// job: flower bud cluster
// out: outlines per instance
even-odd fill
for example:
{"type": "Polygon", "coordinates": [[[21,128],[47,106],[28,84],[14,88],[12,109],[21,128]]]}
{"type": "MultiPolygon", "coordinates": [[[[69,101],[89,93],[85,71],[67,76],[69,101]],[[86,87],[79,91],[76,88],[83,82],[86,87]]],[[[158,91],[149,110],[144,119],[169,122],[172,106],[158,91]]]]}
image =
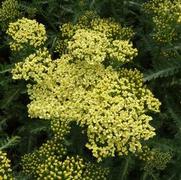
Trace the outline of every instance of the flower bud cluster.
{"type": "Polygon", "coordinates": [[[86,168],[83,173],[82,179],[85,180],[106,180],[110,170],[107,168],[103,168],[99,166],[95,165],[97,164],[87,163],[86,166],[86,168]],[[95,170],[96,168],[96,172],[95,170]]]}
{"type": "Polygon", "coordinates": [[[57,179],[61,180],[65,179],[74,180],[78,180],[82,179],[83,169],[85,168],[85,164],[83,161],[83,159],[78,156],[74,157],[71,157],[67,156],[65,160],[61,161],[60,161],[54,156],[49,156],[46,161],[37,168],[37,174],[40,176],[36,179],[40,180],[43,179],[51,180],[57,179]]]}
{"type": "Polygon", "coordinates": [[[159,150],[154,148],[155,149],[150,149],[150,148],[146,146],[142,149],[142,153],[139,156],[140,159],[144,161],[144,170],[148,172],[151,172],[156,169],[157,170],[164,170],[172,158],[172,154],[169,152],[163,152],[159,150]]]}
{"type": "Polygon", "coordinates": [[[7,155],[4,151],[3,153],[0,149],[0,180],[12,180],[14,179],[12,173],[11,164],[10,166],[10,161],[7,157],[7,155]]]}
{"type": "Polygon", "coordinates": [[[47,38],[46,35],[46,31],[44,25],[43,25],[39,23],[35,20],[31,20],[26,18],[22,18],[15,22],[11,23],[10,23],[8,28],[7,33],[12,39],[10,43],[10,47],[12,51],[19,51],[28,46],[36,48],[38,48],[44,44],[47,38]]]}
{"type": "Polygon", "coordinates": [[[65,156],[67,154],[67,150],[63,143],[63,142],[62,138],[61,140],[56,138],[51,138],[53,139],[49,140],[45,143],[37,150],[36,150],[32,153],[24,155],[22,158],[21,162],[23,170],[24,173],[27,174],[31,174],[31,175],[36,177],[38,176],[37,169],[42,163],[46,163],[45,162],[49,157],[54,156],[58,156],[59,160],[62,160],[65,156]]]}
{"type": "Polygon", "coordinates": [[[170,43],[174,41],[178,41],[180,39],[180,35],[181,33],[179,29],[178,30],[178,26],[180,26],[181,12],[181,5],[180,0],[172,0],[174,1],[168,0],[152,0],[146,3],[145,3],[143,7],[145,12],[151,15],[154,24],[154,28],[153,37],[157,42],[162,43],[170,43]]]}
{"type": "Polygon", "coordinates": [[[99,179],[101,180],[106,179],[107,175],[108,175],[109,171],[108,169],[97,166],[91,163],[85,162],[81,157],[77,156],[67,156],[65,149],[61,147],[61,143],[54,139],[54,140],[47,141],[47,143],[43,144],[39,149],[34,152],[30,154],[27,154],[23,156],[22,161],[23,172],[26,174],[30,175],[34,178],[41,180],[42,179],[52,180],[56,179],[61,180],[68,179],[72,180],[76,179],[89,180],[99,179]]]}
{"type": "Polygon", "coordinates": [[[38,167],[36,171],[37,171],[38,177],[37,179],[39,180],[43,179],[52,180],[56,179],[61,180],[67,179],[68,180],[96,180],[102,180],[107,179],[107,176],[109,172],[108,169],[104,168],[98,167],[95,165],[94,164],[85,162],[81,157],[77,156],[67,156],[65,160],[61,161],[58,160],[56,156],[50,156],[44,163],[39,166],[38,167]]]}
{"type": "Polygon", "coordinates": [[[15,21],[20,15],[21,14],[19,10],[19,5],[17,0],[4,0],[2,3],[2,5],[0,9],[0,21],[2,24],[2,28],[5,29],[7,28],[9,23],[15,21]]]}
{"type": "Polygon", "coordinates": [[[64,122],[64,121],[57,119],[53,119],[55,120],[51,120],[51,130],[53,131],[54,135],[55,138],[58,139],[63,140],[66,135],[69,134],[70,130],[70,124],[69,126],[68,122],[64,122]]]}

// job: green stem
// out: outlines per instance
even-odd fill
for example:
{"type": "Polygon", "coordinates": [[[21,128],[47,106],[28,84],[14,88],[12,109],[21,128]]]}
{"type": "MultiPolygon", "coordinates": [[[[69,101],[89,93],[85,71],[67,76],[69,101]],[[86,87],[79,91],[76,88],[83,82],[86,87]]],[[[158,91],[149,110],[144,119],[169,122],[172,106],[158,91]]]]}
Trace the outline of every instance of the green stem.
{"type": "Polygon", "coordinates": [[[122,172],[120,178],[121,180],[125,180],[128,172],[129,163],[130,159],[128,156],[127,159],[125,161],[124,168],[123,166],[122,172]]]}
{"type": "Polygon", "coordinates": [[[142,179],[142,180],[146,180],[148,176],[147,172],[144,172],[142,179]]]}
{"type": "Polygon", "coordinates": [[[30,153],[32,146],[32,136],[30,136],[28,140],[27,152],[30,153]]]}

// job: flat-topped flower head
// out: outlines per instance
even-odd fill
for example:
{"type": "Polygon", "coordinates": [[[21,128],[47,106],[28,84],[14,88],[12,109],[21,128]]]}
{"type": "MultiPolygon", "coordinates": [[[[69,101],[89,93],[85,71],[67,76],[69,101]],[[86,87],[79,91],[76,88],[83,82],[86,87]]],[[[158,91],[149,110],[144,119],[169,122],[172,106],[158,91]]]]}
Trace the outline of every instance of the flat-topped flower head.
{"type": "Polygon", "coordinates": [[[56,51],[60,53],[61,55],[66,52],[67,54],[67,49],[68,43],[73,37],[76,34],[81,31],[84,31],[84,38],[85,36],[85,32],[86,30],[93,33],[93,32],[96,33],[97,31],[97,37],[99,33],[100,34],[104,34],[104,35],[108,40],[111,44],[113,40],[124,40],[128,41],[134,36],[134,32],[133,31],[131,28],[123,27],[118,23],[112,19],[111,18],[105,19],[100,18],[95,12],[90,11],[86,11],[84,15],[83,15],[78,18],[78,22],[75,24],[70,23],[66,23],[60,26],[60,38],[58,42],[57,43],[56,51]]]}
{"type": "Polygon", "coordinates": [[[46,31],[44,25],[39,23],[35,20],[31,20],[26,18],[22,18],[15,22],[9,24],[9,29],[8,27],[7,33],[11,38],[10,47],[12,51],[19,51],[28,46],[29,47],[39,48],[40,47],[44,44],[47,38],[46,35],[46,31]]]}
{"type": "Polygon", "coordinates": [[[37,50],[36,53],[32,54],[25,58],[24,62],[20,62],[15,64],[15,68],[13,69],[12,70],[13,75],[13,79],[23,79],[28,80],[41,81],[41,80],[43,77],[48,75],[48,71],[50,71],[51,61],[51,57],[47,49],[45,48],[43,49],[37,50]]]}
{"type": "MultiPolygon", "coordinates": [[[[153,95],[143,84],[143,75],[137,70],[131,70],[123,69],[119,72],[115,71],[112,67],[105,68],[102,63],[91,64],[85,60],[85,61],[74,61],[74,57],[67,54],[49,64],[50,71],[47,71],[48,76],[40,74],[42,77],[41,81],[36,81],[36,84],[30,85],[28,87],[28,92],[30,96],[31,102],[28,106],[30,116],[34,118],[50,119],[59,119],[65,122],[75,121],[82,127],[87,129],[88,142],[86,147],[92,150],[94,156],[100,160],[103,158],[111,156],[115,156],[115,154],[124,155],[128,154],[130,152],[135,153],[141,150],[141,140],[147,140],[155,135],[154,128],[149,123],[152,118],[146,114],[151,111],[159,112],[160,103],[153,95]]],[[[22,65],[22,73],[24,73],[24,77],[30,73],[23,70],[24,68],[22,65]]],[[[14,75],[16,78],[16,67],[14,71],[14,75]]],[[[30,74],[38,74],[33,72],[30,74]]],[[[27,65],[26,61],[24,65],[27,65]]]]}
{"type": "Polygon", "coordinates": [[[106,19],[100,18],[94,18],[91,22],[91,29],[104,33],[106,36],[112,40],[116,40],[119,39],[123,40],[127,40],[132,38],[134,34],[133,30],[131,28],[127,28],[123,27],[118,23],[114,21],[114,20],[110,18],[106,19]]]}
{"type": "Polygon", "coordinates": [[[61,27],[70,28],[70,33],[65,30],[62,37],[65,43],[66,49],[59,59],[52,60],[46,48],[42,49],[26,58],[24,62],[16,64],[12,72],[15,79],[33,80],[33,82],[28,84],[28,92],[31,101],[28,107],[29,117],[44,119],[51,121],[51,126],[57,138],[63,136],[58,132],[59,122],[68,124],[71,122],[75,122],[84,129],[87,137],[86,147],[92,151],[93,155],[99,161],[104,158],[125,155],[129,153],[136,153],[142,150],[142,146],[141,142],[147,140],[155,135],[155,129],[150,125],[151,117],[149,112],[159,112],[160,102],[155,98],[151,92],[143,83],[143,75],[136,69],[128,69],[122,68],[117,71],[111,66],[105,65],[107,61],[112,62],[116,61],[121,65],[130,62],[137,55],[137,51],[133,46],[129,39],[121,39],[120,28],[118,24],[98,18],[100,23],[106,27],[110,24],[110,29],[108,32],[105,28],[95,29],[89,27],[85,28],[76,28],[80,25],[75,25],[67,24],[61,27]]]}

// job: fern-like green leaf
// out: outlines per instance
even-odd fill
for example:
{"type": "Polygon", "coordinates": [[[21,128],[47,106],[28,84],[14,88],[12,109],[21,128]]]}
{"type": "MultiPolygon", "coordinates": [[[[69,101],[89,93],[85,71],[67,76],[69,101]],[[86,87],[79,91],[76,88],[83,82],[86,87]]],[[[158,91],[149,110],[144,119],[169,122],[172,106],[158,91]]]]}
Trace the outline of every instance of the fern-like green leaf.
{"type": "Polygon", "coordinates": [[[20,137],[18,136],[14,136],[10,138],[9,137],[5,138],[1,138],[0,141],[0,150],[2,150],[7,149],[16,145],[20,142],[20,137]]]}
{"type": "Polygon", "coordinates": [[[181,72],[181,60],[179,59],[169,59],[171,60],[161,62],[160,64],[156,64],[156,67],[152,68],[154,69],[147,72],[149,73],[145,73],[144,78],[144,82],[150,81],[154,79],[163,78],[169,77],[174,75],[178,73],[179,72],[181,72]]]}
{"type": "Polygon", "coordinates": [[[174,66],[176,67],[171,67],[165,68],[161,70],[155,71],[153,71],[149,74],[145,75],[144,80],[144,82],[154,80],[152,79],[156,79],[166,77],[171,76],[177,73],[181,68],[181,67],[174,66]]]}

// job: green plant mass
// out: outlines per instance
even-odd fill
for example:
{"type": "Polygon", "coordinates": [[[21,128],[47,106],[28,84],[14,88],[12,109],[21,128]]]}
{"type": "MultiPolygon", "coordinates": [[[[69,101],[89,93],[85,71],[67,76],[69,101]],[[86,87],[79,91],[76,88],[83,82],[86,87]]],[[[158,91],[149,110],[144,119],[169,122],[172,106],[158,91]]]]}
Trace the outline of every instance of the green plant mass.
{"type": "Polygon", "coordinates": [[[0,5],[0,127],[0,180],[45,180],[153,180],[177,180],[181,179],[181,55],[180,47],[181,39],[181,0],[150,0],[146,1],[140,0],[122,0],[118,1],[112,0],[69,0],[46,0],[32,1],[16,0],[4,0],[0,5]]]}

